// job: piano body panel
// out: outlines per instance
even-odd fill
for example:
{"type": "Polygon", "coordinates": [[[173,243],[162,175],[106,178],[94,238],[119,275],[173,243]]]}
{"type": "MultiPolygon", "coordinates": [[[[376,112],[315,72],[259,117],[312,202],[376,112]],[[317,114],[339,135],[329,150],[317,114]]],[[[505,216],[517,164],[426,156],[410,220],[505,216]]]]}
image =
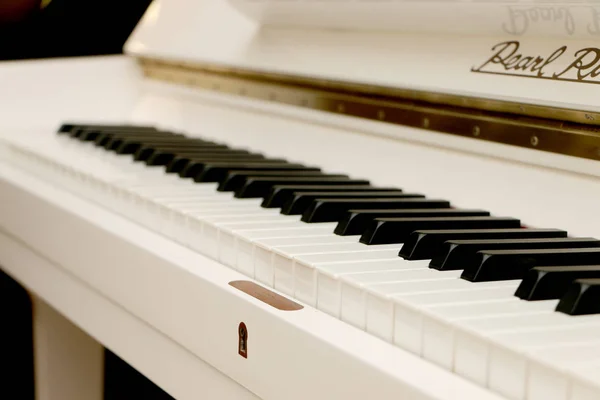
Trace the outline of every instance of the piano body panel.
{"type": "MultiPolygon", "coordinates": [[[[594,211],[599,197],[597,178],[593,176],[595,163],[587,160],[488,143],[425,131],[324,113],[184,88],[152,81],[140,83],[137,99],[130,108],[122,108],[120,112],[127,115],[119,120],[155,123],[164,128],[181,129],[240,146],[247,146],[273,156],[279,156],[370,179],[377,185],[401,185],[405,190],[422,192],[428,196],[446,198],[461,207],[487,208],[499,215],[515,215],[532,226],[547,227],[559,226],[578,235],[597,235],[597,228],[589,215],[594,211]],[[509,180],[516,196],[506,196],[505,187],[500,184],[509,180]],[[577,208],[564,212],[564,204],[578,204],[577,208]],[[361,157],[357,159],[357,149],[361,150],[361,157]],[[485,153],[495,154],[497,158],[491,158],[485,153]],[[530,204],[544,204],[535,208],[530,204]]],[[[191,353],[188,357],[210,364],[219,370],[219,376],[228,376],[261,398],[277,398],[281,395],[267,378],[258,382],[238,370],[239,375],[223,366],[222,356],[206,357],[195,347],[197,338],[190,338],[190,330],[177,327],[177,331],[185,331],[181,340],[167,329],[175,329],[168,310],[167,316],[156,316],[156,309],[140,309],[142,300],[138,293],[128,293],[132,286],[115,287],[113,276],[103,267],[116,261],[85,267],[97,281],[84,280],[86,285],[101,290],[102,295],[126,309],[129,314],[151,325],[156,335],[167,336],[191,353]]],[[[71,248],[65,245],[49,246],[44,232],[30,232],[26,226],[14,219],[10,231],[54,263],[68,269],[83,265],[83,254],[74,255],[71,248]],[[63,257],[76,257],[73,265],[63,257]]],[[[109,347],[177,398],[187,398],[186,389],[176,389],[181,383],[171,384],[161,371],[155,372],[152,361],[107,343],[109,347]]],[[[396,395],[403,390],[416,390],[406,398],[445,398],[439,392],[429,397],[419,391],[430,386],[421,380],[433,372],[403,377],[409,388],[389,390],[396,395]]],[[[226,271],[231,280],[243,277],[199,255],[193,255],[202,259],[198,265],[210,265],[226,271]]],[[[124,222],[112,214],[112,219],[93,222],[110,230],[124,222]]],[[[120,242],[94,241],[95,235],[83,235],[79,227],[72,230],[90,239],[90,246],[116,245],[120,242]]],[[[426,362],[411,356],[404,369],[415,371],[413,361],[439,370],[426,362]]],[[[11,218],[24,218],[38,207],[32,206],[21,212],[7,213],[11,218]]],[[[125,242],[140,235],[127,230],[117,235],[125,242]]],[[[54,111],[56,120],[69,118],[67,108],[54,111]]],[[[26,190],[38,190],[41,183],[36,181],[25,185],[26,190]]],[[[322,366],[325,371],[335,370],[337,363],[333,363],[322,366]]],[[[119,263],[131,260],[129,256],[121,254],[119,263]]],[[[298,396],[309,395],[318,397],[322,394],[298,392],[298,396]]],[[[484,398],[489,394],[483,391],[472,398],[484,398]]],[[[330,392],[330,398],[337,398],[337,387],[330,392]]],[[[200,389],[195,387],[188,390],[196,395],[200,389]]],[[[41,135],[53,135],[46,127],[41,135]]],[[[378,359],[369,365],[382,367],[378,359]]],[[[41,212],[38,218],[47,218],[47,213],[41,212]]],[[[163,247],[147,244],[146,249],[163,247]]],[[[330,321],[352,330],[339,321],[330,321]]],[[[443,379],[462,379],[455,376],[447,376],[443,379]]],[[[98,214],[107,212],[92,207],[98,214]]],[[[140,285],[137,278],[130,285],[140,285]]],[[[174,264],[162,268],[170,271],[174,264]]],[[[96,335],[82,325],[88,334],[96,335]]],[[[189,298],[181,301],[189,306],[189,298]]],[[[184,279],[170,288],[183,284],[184,279]]],[[[272,320],[264,326],[274,326],[272,320]]],[[[385,391],[386,385],[376,385],[385,391]]],[[[168,282],[161,276],[157,281],[168,282]]],[[[93,104],[84,103],[92,110],[93,104]]],[[[15,133],[5,129],[5,134],[15,133]]]]}
{"type": "MultiPolygon", "coordinates": [[[[104,347],[97,341],[67,319],[34,293],[32,297],[33,311],[33,320],[34,369],[35,400],[76,399],[103,400],[104,374],[104,347]]],[[[0,241],[4,253],[5,249],[8,254],[3,254],[1,259],[8,259],[9,266],[5,266],[11,273],[16,265],[18,269],[22,264],[32,262],[22,253],[28,251],[9,237],[2,234],[0,241]]],[[[20,271],[15,274],[16,279],[20,279],[21,275],[20,271]]],[[[46,284],[58,284],[53,280],[49,280],[46,284]]],[[[62,284],[56,288],[63,288],[62,284]]]]}
{"type": "MultiPolygon", "coordinates": [[[[588,77],[578,84],[554,79],[533,79],[537,73],[516,71],[492,64],[484,66],[496,52],[493,47],[508,40],[519,43],[516,53],[526,57],[541,57],[545,60],[563,46],[567,46],[565,53],[544,67],[544,77],[549,78],[566,70],[577,59],[576,52],[586,48],[597,48],[597,34],[593,34],[596,21],[596,8],[585,5],[586,12],[577,22],[577,31],[582,35],[571,35],[560,26],[551,27],[561,33],[554,36],[537,31],[533,34],[498,33],[496,29],[484,34],[454,34],[436,20],[428,21],[428,25],[436,27],[430,31],[417,33],[409,30],[382,31],[378,29],[336,29],[330,26],[299,26],[292,23],[294,6],[276,1],[259,1],[246,7],[290,8],[280,25],[274,25],[272,16],[265,25],[243,15],[228,1],[200,1],[172,0],[168,2],[157,0],[148,10],[124,46],[127,53],[139,57],[185,63],[207,64],[220,68],[231,68],[337,82],[380,86],[384,88],[425,91],[494,100],[504,100],[524,105],[539,105],[596,112],[600,111],[598,77],[588,77]],[[186,26],[173,32],[173,26],[186,26]],[[514,73],[531,77],[509,76],[514,73]]],[[[497,27],[511,23],[507,13],[498,13],[497,27]]],[[[560,78],[578,81],[576,69],[570,68],[560,78]]],[[[328,2],[322,6],[331,10],[344,7],[348,2],[328,2]]],[[[559,15],[563,5],[554,4],[546,7],[559,15]]],[[[388,2],[377,7],[396,7],[398,2],[388,2]]],[[[465,27],[473,28],[473,18],[464,20],[465,27]]],[[[489,7],[510,7],[499,1],[489,7]]],[[[450,7],[464,7],[459,2],[450,7]]],[[[310,15],[315,18],[319,11],[314,11],[310,15]]]]}
{"type": "MultiPolygon", "coordinates": [[[[65,178],[66,189],[49,186],[53,172],[32,166],[33,175],[0,162],[0,264],[34,294],[180,400],[208,395],[225,399],[358,399],[362,398],[427,400],[466,399],[496,400],[500,397],[458,376],[308,306],[296,312],[281,312],[231,287],[228,282],[249,278],[75,195],[84,187],[65,178]],[[237,352],[239,322],[249,327],[249,359],[243,359],[237,352]]],[[[600,197],[600,167],[593,161],[483,141],[158,82],[148,79],[132,58],[119,56],[1,64],[0,84],[10,89],[0,94],[0,134],[18,142],[18,135],[54,135],[55,126],[64,121],[152,123],[163,129],[181,130],[241,147],[369,180],[375,185],[392,186],[451,201],[455,207],[487,209],[497,215],[518,217],[529,227],[566,229],[573,236],[600,236],[594,217],[600,197]]],[[[531,79],[471,72],[490,57],[492,45],[514,38],[528,54],[547,55],[566,42],[570,54],[586,46],[598,46],[594,39],[529,36],[452,36],[444,32],[416,33],[367,32],[264,26],[240,14],[227,1],[156,0],[125,46],[128,53],[143,59],[211,67],[224,71],[237,69],[364,85],[379,85],[411,95],[426,90],[436,94],[510,101],[513,105],[541,105],[595,113],[600,111],[597,83],[531,79]]],[[[571,57],[553,64],[553,73],[567,66],[571,57]]],[[[0,139],[0,156],[15,161],[0,139]]],[[[586,382],[577,379],[573,390],[585,390],[586,382]]],[[[30,166],[16,163],[26,171],[30,166]]]]}
{"type": "Polygon", "coordinates": [[[0,107],[1,113],[0,134],[16,135],[23,131],[39,129],[46,130],[50,126],[57,127],[66,119],[102,122],[127,120],[140,94],[141,75],[135,60],[125,56],[99,56],[95,57],[64,58],[37,60],[0,62],[0,107]]]}
{"type": "Polygon", "coordinates": [[[442,31],[457,35],[507,35],[564,37],[589,38],[595,34],[594,26],[598,17],[598,11],[593,2],[583,3],[576,0],[568,0],[549,2],[535,2],[535,0],[478,2],[437,0],[424,2],[417,0],[403,0],[392,2],[379,2],[375,8],[372,3],[354,2],[346,2],[341,8],[338,2],[314,2],[306,3],[294,2],[242,0],[227,0],[239,11],[262,24],[274,26],[350,30],[428,33],[442,31]],[[446,18],[450,12],[454,18],[446,18]]]}
{"type": "Polygon", "coordinates": [[[177,374],[176,363],[184,356],[198,358],[237,382],[262,399],[338,399],[362,399],[366,396],[381,399],[466,399],[497,400],[501,398],[421,359],[309,307],[293,312],[280,311],[233,288],[228,283],[246,277],[93,204],[41,181],[42,176],[35,177],[4,164],[0,170],[0,188],[5,203],[0,212],[0,224],[9,250],[15,241],[25,243],[45,260],[44,269],[70,278],[80,290],[94,295],[90,303],[109,303],[114,307],[114,314],[102,316],[108,312],[91,313],[87,303],[73,304],[74,293],[62,292],[62,283],[46,285],[34,269],[30,271],[8,260],[9,271],[43,298],[92,335],[146,373],[160,386],[182,399],[197,398],[203,386],[193,388],[193,396],[175,389],[171,384],[182,382],[170,374],[177,374]],[[175,342],[180,349],[170,359],[168,372],[152,363],[162,363],[161,354],[153,354],[146,339],[158,342],[160,338],[167,342],[157,346],[166,350],[175,342]],[[244,321],[248,328],[248,359],[238,356],[238,324],[244,321]],[[114,325],[131,327],[133,334],[120,335],[114,325]],[[140,325],[153,333],[143,335],[140,325]]]}
{"type": "Polygon", "coordinates": [[[42,354],[36,353],[37,361],[43,353],[43,361],[53,361],[49,372],[53,379],[45,382],[42,393],[38,392],[36,399],[89,399],[102,398],[102,387],[95,386],[94,381],[102,379],[103,353],[95,358],[90,357],[99,343],[117,353],[131,365],[165,389],[177,399],[194,399],[204,396],[226,400],[241,399],[253,400],[257,397],[203,361],[183,347],[122,307],[99,293],[87,284],[22,241],[4,230],[0,234],[0,259],[3,269],[35,295],[36,313],[43,312],[42,318],[38,318],[37,325],[44,324],[43,328],[52,341],[43,343],[46,347],[42,354]],[[83,348],[86,357],[83,370],[79,359],[83,348]],[[79,337],[79,343],[65,343],[65,339],[72,339],[75,335],[79,337]],[[76,397],[65,397],[66,393],[72,395],[74,390],[80,391],[76,397]],[[81,338],[81,329],[88,335],[87,341],[81,338]],[[85,389],[85,396],[80,394],[85,389]]]}
{"type": "Polygon", "coordinates": [[[575,236],[599,236],[598,227],[593,217],[600,197],[600,169],[597,162],[571,157],[399,126],[257,101],[240,99],[230,96],[147,81],[145,95],[132,115],[132,120],[141,123],[156,123],[238,146],[245,146],[272,156],[320,166],[329,172],[344,173],[371,180],[376,185],[402,187],[405,191],[422,193],[431,198],[449,199],[456,207],[489,209],[497,216],[515,216],[528,226],[546,228],[559,226],[575,236]]]}

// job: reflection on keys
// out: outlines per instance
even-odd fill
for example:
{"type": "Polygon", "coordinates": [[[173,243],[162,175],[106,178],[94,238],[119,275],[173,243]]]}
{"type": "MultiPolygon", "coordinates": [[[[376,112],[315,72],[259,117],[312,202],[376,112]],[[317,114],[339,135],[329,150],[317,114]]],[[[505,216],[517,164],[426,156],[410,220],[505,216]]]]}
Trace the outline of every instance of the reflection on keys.
{"type": "MultiPolygon", "coordinates": [[[[595,276],[595,266],[581,268],[582,264],[600,263],[596,258],[600,241],[593,238],[566,238],[566,231],[522,228],[518,218],[495,217],[488,211],[450,208],[450,201],[429,199],[420,194],[407,193],[399,188],[371,186],[367,181],[323,172],[319,168],[266,157],[260,154],[207,140],[145,126],[101,126],[64,124],[57,133],[85,142],[93,140],[96,145],[142,164],[129,166],[140,173],[140,183],[144,183],[144,172],[155,172],[150,166],[164,168],[167,172],[188,171],[182,175],[162,175],[170,196],[156,198],[157,205],[176,213],[179,206],[192,215],[212,206],[222,209],[223,217],[213,219],[215,226],[234,235],[231,245],[239,244],[246,233],[265,231],[265,242],[271,230],[276,237],[282,229],[307,230],[308,236],[288,240],[289,244],[272,248],[274,258],[288,258],[290,264],[305,265],[318,269],[320,265],[350,261],[358,266],[364,263],[365,269],[344,279],[357,282],[375,293],[377,285],[388,285],[387,281],[400,283],[412,275],[423,282],[459,278],[470,280],[509,280],[510,291],[514,290],[512,280],[527,277],[522,286],[536,286],[541,277],[549,276],[544,284],[558,298],[563,296],[577,279],[595,276]],[[219,192],[235,191],[235,197],[222,197],[204,182],[216,182],[219,192]],[[392,265],[398,269],[379,272],[374,259],[392,265]],[[311,232],[309,227],[316,222],[325,229],[311,232]],[[259,197],[260,201],[247,203],[236,199],[259,197]],[[266,212],[270,208],[281,208],[281,215],[266,212]],[[560,270],[553,270],[545,265],[561,265],[560,270]],[[572,259],[577,265],[568,267],[572,259]]],[[[149,192],[139,189],[143,195],[159,194],[163,192],[157,181],[147,181],[149,192]]],[[[532,297],[524,295],[525,288],[520,288],[517,294],[521,297],[532,297]]],[[[471,284],[465,283],[456,287],[471,288],[471,284]]],[[[474,284],[472,289],[479,290],[485,286],[474,284]]],[[[230,266],[237,268],[237,258],[230,266]]],[[[509,296],[504,299],[512,303],[513,297],[509,296]]]]}
{"type": "Polygon", "coordinates": [[[590,325],[578,323],[579,315],[600,314],[597,304],[598,268],[600,251],[598,239],[569,237],[565,230],[525,228],[518,217],[495,216],[492,210],[454,208],[448,200],[431,198],[401,188],[372,186],[367,180],[281,159],[270,159],[258,153],[196,138],[187,143],[187,136],[156,130],[149,135],[130,129],[81,128],[74,124],[70,129],[62,128],[60,137],[46,148],[22,148],[47,161],[75,168],[90,179],[100,179],[122,198],[124,207],[115,209],[116,202],[103,204],[137,222],[218,261],[270,287],[396,345],[491,388],[508,378],[516,386],[527,376],[505,364],[505,357],[536,351],[541,342],[534,340],[531,331],[550,329],[552,334],[542,336],[543,347],[556,348],[594,339],[600,328],[600,320],[590,325]],[[95,132],[96,141],[88,140],[87,131],[95,132]],[[201,151],[189,151],[200,140],[201,151]],[[499,354],[495,342],[504,344],[499,354]]]}

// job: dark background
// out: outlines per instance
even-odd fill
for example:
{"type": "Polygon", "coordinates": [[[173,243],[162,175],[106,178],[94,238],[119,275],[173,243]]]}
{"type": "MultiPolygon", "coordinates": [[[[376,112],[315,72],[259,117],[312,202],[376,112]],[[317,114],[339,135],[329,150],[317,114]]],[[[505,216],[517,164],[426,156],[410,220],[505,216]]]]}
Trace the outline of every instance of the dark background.
{"type": "Polygon", "coordinates": [[[35,58],[120,54],[125,41],[152,0],[102,0],[98,1],[82,0],[53,0],[44,8],[40,9],[40,0],[0,0],[0,60],[13,60],[35,58]]]}
{"type": "MultiPolygon", "coordinates": [[[[0,372],[0,387],[2,391],[0,398],[16,400],[35,400],[34,360],[33,347],[32,305],[30,297],[27,291],[8,275],[3,272],[0,265],[0,372]],[[11,395],[1,395],[6,393],[11,395]]],[[[105,348],[104,385],[104,400],[175,400],[151,381],[109,350],[105,348]]]]}
{"type": "MultiPolygon", "coordinates": [[[[95,55],[120,54],[127,38],[152,0],[53,0],[46,8],[40,9],[40,0],[0,0],[0,60],[12,60],[95,55]]],[[[34,400],[34,376],[32,335],[32,307],[29,295],[17,282],[3,272],[0,267],[0,372],[0,383],[3,393],[11,393],[13,399],[34,400]]],[[[144,399],[149,400],[174,400],[169,395],[109,350],[105,348],[104,400],[144,399]]]]}

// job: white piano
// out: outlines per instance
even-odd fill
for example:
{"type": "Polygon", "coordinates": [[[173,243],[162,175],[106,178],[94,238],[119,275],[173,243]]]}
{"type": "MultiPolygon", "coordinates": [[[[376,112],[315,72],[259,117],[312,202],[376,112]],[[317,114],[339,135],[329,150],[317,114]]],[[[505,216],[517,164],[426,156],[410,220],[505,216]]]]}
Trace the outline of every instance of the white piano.
{"type": "Polygon", "coordinates": [[[36,400],[103,399],[103,347],[112,351],[177,400],[228,399],[592,400],[600,398],[599,241],[600,161],[600,3],[572,1],[553,2],[401,1],[155,0],[128,40],[123,56],[0,63],[0,268],[27,289],[32,298],[36,400]]]}

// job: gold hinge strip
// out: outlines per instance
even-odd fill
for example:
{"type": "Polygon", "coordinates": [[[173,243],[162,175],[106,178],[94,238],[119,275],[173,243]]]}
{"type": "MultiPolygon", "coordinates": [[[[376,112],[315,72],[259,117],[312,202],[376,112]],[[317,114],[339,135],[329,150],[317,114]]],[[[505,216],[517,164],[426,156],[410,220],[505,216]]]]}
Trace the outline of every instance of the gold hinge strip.
{"type": "Polygon", "coordinates": [[[281,75],[255,72],[221,67],[168,62],[150,59],[140,59],[140,63],[147,77],[177,84],[262,100],[401,125],[422,128],[439,132],[590,159],[600,160],[600,125],[600,116],[589,112],[518,104],[429,93],[376,88],[350,84],[335,83],[281,75]]]}

